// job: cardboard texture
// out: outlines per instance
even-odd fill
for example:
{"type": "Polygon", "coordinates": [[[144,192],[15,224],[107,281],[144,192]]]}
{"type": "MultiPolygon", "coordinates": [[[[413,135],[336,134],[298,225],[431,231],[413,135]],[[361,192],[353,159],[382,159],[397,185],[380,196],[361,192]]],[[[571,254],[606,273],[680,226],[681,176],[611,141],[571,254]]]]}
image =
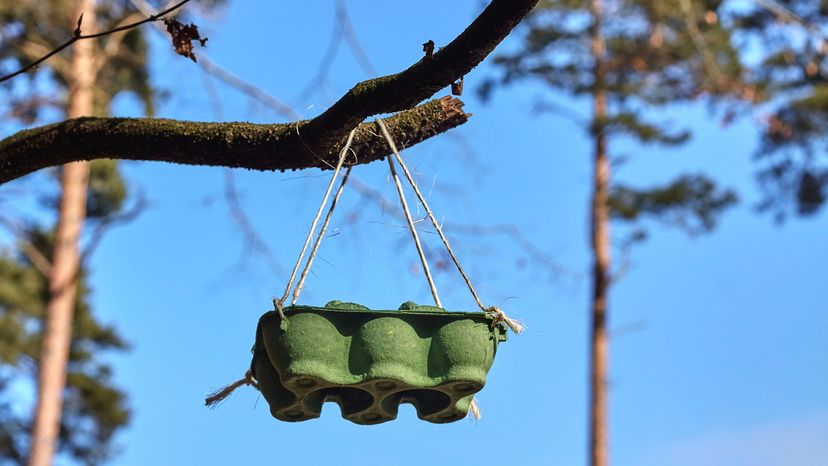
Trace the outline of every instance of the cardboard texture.
{"type": "Polygon", "coordinates": [[[405,303],[396,311],[376,311],[357,304],[332,301],[324,307],[292,306],[284,309],[285,322],[273,310],[263,315],[259,322],[251,368],[274,417],[284,421],[303,421],[319,417],[324,401],[333,401],[339,405],[344,418],[359,424],[376,424],[396,419],[399,403],[413,403],[420,419],[435,423],[448,423],[465,417],[474,394],[483,388],[499,342],[506,340],[506,329],[501,324],[491,328],[492,319],[483,313],[448,312],[435,307],[405,303]]]}

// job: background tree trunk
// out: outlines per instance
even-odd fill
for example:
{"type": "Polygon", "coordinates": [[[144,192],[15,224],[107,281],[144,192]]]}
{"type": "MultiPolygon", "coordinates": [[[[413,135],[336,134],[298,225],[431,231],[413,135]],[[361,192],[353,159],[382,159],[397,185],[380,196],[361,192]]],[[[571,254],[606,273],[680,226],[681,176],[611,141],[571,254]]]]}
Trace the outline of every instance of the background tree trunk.
{"type": "MultiPolygon", "coordinates": [[[[42,346],[39,361],[38,392],[30,450],[29,466],[50,466],[56,449],[59,434],[67,363],[71,340],[72,323],[77,291],[77,277],[80,266],[79,238],[86,215],[87,190],[89,170],[89,162],[74,162],[63,166],[61,180],[61,195],[50,278],[50,299],[46,311],[42,346]]],[[[73,50],[68,114],[70,118],[92,115],[93,107],[94,67],[94,40],[78,41],[73,50]]],[[[83,25],[92,30],[96,22],[95,0],[81,0],[77,18],[83,12],[83,25]]]]}
{"type": "Polygon", "coordinates": [[[609,285],[610,255],[609,232],[609,210],[608,199],[610,168],[607,151],[607,138],[604,130],[607,114],[607,100],[604,57],[605,53],[605,44],[601,28],[603,12],[602,0],[592,0],[590,6],[593,22],[591,30],[591,50],[594,63],[593,116],[594,157],[593,190],[591,209],[591,243],[593,258],[593,290],[591,306],[591,317],[592,321],[590,339],[590,431],[589,436],[590,466],[608,466],[607,391],[608,360],[607,311],[607,297],[609,285]]]}

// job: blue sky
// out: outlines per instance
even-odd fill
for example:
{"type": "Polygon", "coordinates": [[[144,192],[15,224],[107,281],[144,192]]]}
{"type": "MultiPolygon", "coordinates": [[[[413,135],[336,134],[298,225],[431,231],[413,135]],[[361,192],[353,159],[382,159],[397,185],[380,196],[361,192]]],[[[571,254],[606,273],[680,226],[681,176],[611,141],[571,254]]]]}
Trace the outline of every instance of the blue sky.
{"type": "MultiPolygon", "coordinates": [[[[510,224],[555,264],[552,268],[505,235],[472,235],[448,231],[485,302],[500,305],[527,324],[529,330],[502,345],[486,386],[479,396],[484,419],[436,426],[417,420],[412,407],[404,405],[396,421],[366,428],[342,420],[335,405],[325,405],[321,419],[292,425],[274,420],[255,390],[241,390],[214,411],[203,408],[204,393],[240,377],[247,367],[257,319],[284,288],[286,273],[275,273],[255,254],[244,254],[244,241],[223,200],[223,169],[130,163],[125,168],[132,183],[147,191],[151,207],[131,225],[111,231],[92,262],[95,310],[117,326],[134,348],[114,358],[118,383],[129,392],[135,420],[117,439],[122,448],[112,465],[176,464],[201,465],[265,462],[312,465],[521,464],[581,465],[586,463],[587,299],[588,291],[587,208],[590,174],[588,142],[580,129],[559,116],[531,114],[532,102],[546,90],[523,84],[500,92],[486,105],[469,92],[462,98],[473,118],[461,128],[402,153],[430,196],[431,206],[444,221],[486,227],[510,224]]],[[[616,465],[818,466],[828,455],[828,295],[823,269],[828,256],[825,216],[778,225],[753,211],[759,195],[753,182],[756,121],[746,118],[724,129],[700,107],[673,107],[663,116],[695,130],[691,142],[675,151],[618,144],[617,151],[635,155],[617,173],[618,180],[643,185],[661,183],[683,172],[704,172],[738,191],[743,202],[725,215],[714,234],[692,238],[661,224],[648,225],[651,239],[631,251],[631,268],[610,295],[611,327],[617,330],[611,346],[611,455],[616,465]]],[[[199,25],[210,39],[206,50],[217,63],[293,105],[305,118],[314,116],[366,75],[343,43],[326,82],[302,102],[296,99],[315,72],[329,41],[334,19],[333,1],[274,2],[233,1],[199,25]]],[[[430,299],[408,234],[401,221],[348,189],[310,277],[301,302],[319,305],[336,298],[377,308],[393,308],[410,299],[427,304],[430,299]]],[[[478,12],[480,1],[348,2],[349,13],[358,36],[379,74],[397,72],[419,59],[427,38],[443,45],[459,33],[478,12]]],[[[285,270],[293,264],[328,176],[316,170],[288,173],[240,172],[235,173],[245,210],[285,270]]],[[[153,35],[153,80],[172,94],[159,108],[158,116],[205,121],[217,119],[201,70],[153,35]]],[[[281,117],[214,81],[225,121],[280,122],[281,117]]],[[[452,310],[473,310],[476,306],[454,271],[437,273],[443,303],[452,310]]],[[[385,163],[355,167],[358,180],[394,199],[385,163]]],[[[118,115],[139,115],[137,103],[126,95],[115,102],[118,115]]],[[[465,78],[471,90],[492,72],[485,64],[465,78]]],[[[422,236],[437,249],[436,235],[425,229],[422,236]]]]}

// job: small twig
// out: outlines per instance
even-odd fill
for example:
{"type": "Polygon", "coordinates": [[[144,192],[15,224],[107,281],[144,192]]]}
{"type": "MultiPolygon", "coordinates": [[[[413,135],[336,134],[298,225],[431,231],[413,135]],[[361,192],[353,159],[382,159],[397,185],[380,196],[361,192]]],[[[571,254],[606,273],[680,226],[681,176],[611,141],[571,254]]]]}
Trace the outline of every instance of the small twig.
{"type": "Polygon", "coordinates": [[[333,25],[333,30],[327,47],[318,66],[314,76],[298,95],[297,101],[306,101],[313,91],[323,86],[328,80],[332,63],[338,54],[343,38],[359,65],[367,75],[374,77],[377,73],[360,43],[357,37],[353,26],[350,21],[345,2],[341,0],[337,0],[336,7],[336,20],[333,25]]]}
{"type": "MultiPolygon", "coordinates": [[[[332,162],[347,134],[371,115],[402,112],[405,117],[415,111],[417,118],[400,118],[395,132],[411,141],[421,141],[465,122],[470,115],[464,113],[458,100],[445,98],[412,108],[471,71],[507,36],[538,2],[538,0],[493,0],[461,34],[427,60],[421,60],[401,72],[359,83],[321,114],[305,122],[296,122],[290,126],[301,131],[301,138],[285,133],[287,128],[246,124],[241,132],[238,123],[227,125],[173,122],[167,120],[105,119],[83,118],[19,132],[0,141],[0,183],[14,179],[32,171],[76,158],[87,160],[100,157],[86,147],[78,148],[66,141],[65,127],[70,126],[70,132],[88,133],[83,142],[104,149],[107,158],[122,159],[131,157],[203,165],[218,165],[264,169],[293,169],[323,166],[318,159],[319,155],[332,162]],[[213,128],[208,134],[188,129],[193,125],[213,128]],[[255,142],[247,137],[248,130],[255,131],[260,130],[255,142]],[[144,141],[124,141],[125,132],[144,141]],[[60,131],[60,139],[49,139],[49,132],[60,131]],[[278,140],[273,144],[261,144],[262,137],[278,140]],[[231,129],[231,138],[220,135],[222,129],[231,129]],[[114,138],[120,140],[112,147],[103,147],[114,138]],[[256,151],[260,157],[250,159],[256,151]]],[[[356,151],[360,154],[359,164],[384,157],[369,146],[356,151]]]]}
{"type": "MultiPolygon", "coordinates": [[[[289,119],[294,120],[300,118],[300,115],[286,104],[279,100],[260,88],[246,81],[230,72],[209,58],[203,51],[199,56],[200,57],[198,63],[205,72],[233,88],[253,99],[268,106],[277,113],[289,119]]],[[[149,15],[154,14],[152,5],[143,0],[130,0],[130,3],[144,14],[149,15]]],[[[154,23],[155,29],[161,34],[166,36],[166,29],[159,24],[154,23]]]]}
{"type": "Polygon", "coordinates": [[[337,0],[337,10],[339,19],[342,29],[342,33],[345,40],[351,51],[364,72],[370,76],[375,76],[377,73],[375,68],[368,57],[368,56],[357,37],[355,30],[350,20],[346,5],[344,0],[337,0]]]}
{"type": "Polygon", "coordinates": [[[783,22],[793,23],[797,24],[814,34],[825,40],[827,37],[820,26],[798,15],[792,10],[776,0],[753,0],[756,4],[770,12],[783,22]]]}
{"type": "Polygon", "coordinates": [[[423,43],[423,51],[425,54],[425,58],[429,58],[433,57],[435,46],[435,42],[432,40],[428,40],[427,42],[423,43]]]}
{"type": "MultiPolygon", "coordinates": [[[[512,224],[479,225],[444,222],[442,225],[445,230],[460,234],[474,237],[503,235],[510,239],[534,261],[538,263],[548,270],[553,277],[565,276],[574,277],[577,273],[566,268],[540,249],[534,243],[524,236],[520,228],[512,224]]],[[[391,215],[403,219],[403,213],[395,204],[386,198],[377,190],[369,186],[358,178],[351,176],[350,187],[355,190],[364,198],[372,202],[384,212],[388,210],[391,215]]]]}
{"type": "Polygon", "coordinates": [[[183,0],[180,2],[156,14],[135,22],[121,26],[102,32],[90,34],[82,34],[81,29],[83,15],[82,13],[78,19],[76,28],[73,32],[73,36],[65,42],[38,59],[10,74],[0,77],[0,82],[6,81],[29,71],[58,53],[80,40],[92,39],[124,31],[138,27],[146,23],[156,21],[189,2],[191,0],[183,0]]]}
{"type": "MultiPolygon", "coordinates": [[[[123,35],[115,36],[108,38],[101,53],[96,55],[95,72],[99,72],[105,65],[105,64],[121,51],[120,49],[124,38],[128,36],[125,34],[123,35]]],[[[138,12],[134,12],[127,15],[118,22],[119,25],[126,25],[142,17],[142,13],[138,12]]]]}
{"type": "Polygon", "coordinates": [[[693,45],[702,57],[702,63],[707,72],[713,80],[716,87],[722,87],[725,83],[721,72],[716,62],[715,58],[711,53],[704,37],[697,25],[693,12],[693,7],[688,0],[680,0],[680,5],[683,11],[685,23],[693,45]]]}
{"type": "Polygon", "coordinates": [[[274,274],[279,276],[286,272],[284,268],[278,261],[272,251],[256,230],[245,211],[242,205],[237,192],[234,174],[229,168],[224,171],[224,180],[225,184],[224,189],[225,198],[232,217],[241,232],[244,236],[248,246],[258,253],[274,274]]]}
{"type": "Polygon", "coordinates": [[[0,217],[0,224],[12,233],[16,238],[20,251],[44,277],[49,278],[51,271],[51,261],[33,244],[26,237],[25,231],[13,222],[3,217],[0,217]]]}
{"type": "Polygon", "coordinates": [[[148,204],[146,196],[143,191],[138,191],[137,199],[132,208],[127,211],[118,214],[105,217],[97,224],[81,256],[81,263],[87,263],[94,253],[101,242],[105,234],[109,228],[131,222],[144,212],[148,204]]]}

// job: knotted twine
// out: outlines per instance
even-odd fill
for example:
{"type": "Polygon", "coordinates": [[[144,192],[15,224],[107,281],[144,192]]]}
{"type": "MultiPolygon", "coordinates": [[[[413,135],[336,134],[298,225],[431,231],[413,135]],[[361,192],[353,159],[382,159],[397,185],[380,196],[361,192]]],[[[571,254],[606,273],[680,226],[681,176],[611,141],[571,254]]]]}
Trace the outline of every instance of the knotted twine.
{"type": "MultiPolygon", "coordinates": [[[[281,320],[285,320],[283,306],[289,295],[295,281],[297,273],[314,233],[317,224],[328,201],[334,184],[340,172],[352,144],[356,129],[350,132],[345,144],[340,152],[338,161],[319,208],[313,220],[307,236],[291,274],[283,296],[279,299],[273,298],[274,309],[278,314],[281,320]]],[[[348,167],[338,188],[308,259],[293,294],[292,305],[298,299],[313,260],[318,250],[334,210],[350,175],[351,167],[348,167]]],[[[248,385],[258,389],[258,384],[249,369],[244,377],[208,395],[205,400],[205,406],[214,407],[229,396],[239,387],[248,385]]]]}
{"type": "MultiPolygon", "coordinates": [[[[440,225],[399,153],[395,143],[382,119],[378,118],[377,122],[385,139],[388,143],[395,159],[400,165],[406,177],[455,265],[480,309],[492,318],[492,328],[503,322],[516,334],[524,332],[524,326],[518,321],[509,317],[497,306],[485,306],[480,299],[469,278],[462,267],[440,225]]],[[[353,129],[340,153],[339,159],[320,205],[294,267],[282,298],[273,300],[274,307],[281,319],[285,319],[283,306],[289,295],[303,258],[331,192],[352,143],[355,132],[353,129]]],[[[400,198],[401,204],[433,297],[437,307],[442,308],[435,284],[419,239],[417,231],[410,213],[404,193],[391,156],[388,159],[390,171],[400,198]]],[[[335,195],[324,221],[293,294],[291,304],[295,304],[303,287],[306,278],[335,208],[347,182],[352,167],[348,167],[341,183],[335,195]]],[[[205,401],[206,406],[214,407],[229,396],[237,388],[248,384],[258,389],[258,385],[249,369],[244,377],[209,395],[205,401]]],[[[475,421],[481,419],[481,412],[477,400],[473,398],[469,407],[469,413],[475,421]]]]}
{"type": "MultiPolygon", "coordinates": [[[[400,165],[407,179],[417,196],[419,201],[424,208],[431,222],[438,234],[451,258],[481,310],[492,317],[492,328],[501,322],[505,323],[514,333],[519,334],[525,329],[520,322],[510,318],[497,306],[488,307],[483,304],[473,286],[470,279],[462,267],[439,223],[421,192],[417,184],[400,155],[395,143],[382,119],[377,119],[378,124],[393,153],[396,160],[400,165]]],[[[425,258],[419,247],[421,261],[425,262],[425,258]]],[[[409,228],[415,231],[413,222],[409,221],[409,228]]],[[[393,163],[391,172],[395,175],[393,168],[393,163]]]]}
{"type": "MultiPolygon", "coordinates": [[[[313,220],[307,236],[287,284],[284,294],[280,299],[273,298],[274,311],[275,309],[283,321],[284,319],[283,306],[289,295],[294,283],[297,273],[314,233],[317,224],[328,201],[334,184],[339,174],[352,144],[356,129],[353,129],[349,134],[345,144],[340,152],[338,161],[321,203],[313,220]]],[[[292,303],[295,303],[300,293],[311,264],[315,256],[322,238],[327,227],[334,209],[350,174],[350,166],[344,177],[330,208],[322,227],[318,238],[309,256],[308,261],[300,279],[299,284],[294,292],[292,303]]]]}
{"type": "Polygon", "coordinates": [[[205,400],[205,404],[207,407],[214,408],[231,394],[238,388],[245,385],[252,386],[258,390],[258,383],[253,376],[251,370],[247,370],[244,377],[228,385],[209,394],[205,400]]]}
{"type": "MultiPolygon", "coordinates": [[[[416,182],[401,157],[395,143],[382,119],[378,118],[377,122],[383,135],[388,143],[396,160],[400,165],[409,183],[416,194],[427,215],[442,241],[453,262],[461,275],[479,307],[487,314],[492,317],[492,329],[501,322],[505,323],[516,335],[524,331],[524,326],[516,320],[510,318],[497,306],[488,307],[483,304],[475,290],[468,276],[462,267],[440,225],[421,192],[416,182]]],[[[406,218],[415,241],[424,270],[437,306],[441,307],[435,286],[429,270],[416,233],[416,229],[412,220],[390,156],[388,158],[392,175],[396,184],[406,218]]],[[[479,421],[482,416],[479,404],[474,397],[469,406],[469,414],[475,421],[479,421]]]]}

